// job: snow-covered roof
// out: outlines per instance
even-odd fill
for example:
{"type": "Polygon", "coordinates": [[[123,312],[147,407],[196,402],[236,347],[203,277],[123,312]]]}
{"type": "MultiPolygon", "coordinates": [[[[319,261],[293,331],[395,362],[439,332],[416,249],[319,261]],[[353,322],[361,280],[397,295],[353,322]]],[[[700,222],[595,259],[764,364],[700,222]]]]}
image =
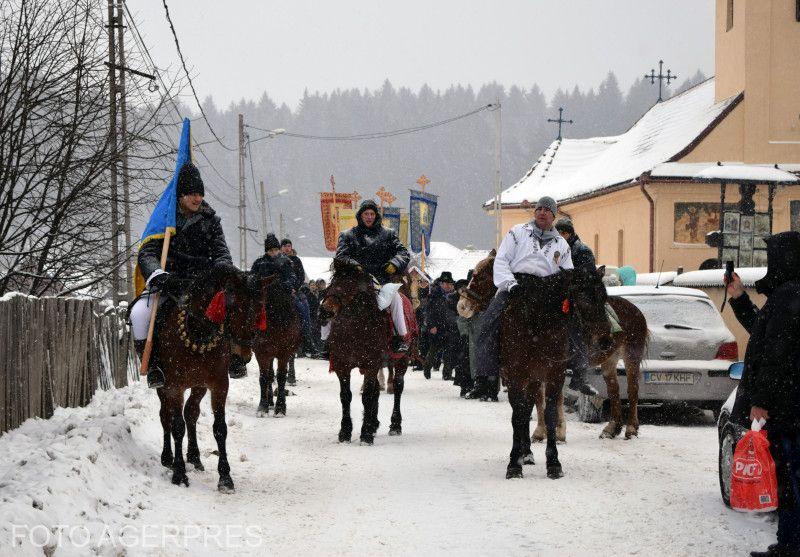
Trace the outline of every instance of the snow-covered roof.
{"type": "MultiPolygon", "coordinates": [[[[723,284],[724,269],[709,269],[711,270],[693,271],[687,272],[677,276],[674,280],[672,284],[676,286],[707,287],[712,286],[720,288],[723,284]]],[[[736,268],[735,271],[739,276],[744,286],[753,287],[755,282],[765,276],[767,267],[752,267],[750,268],[736,268]]]]}
{"type": "Polygon", "coordinates": [[[691,296],[704,298],[708,298],[707,294],[701,290],[690,288],[670,286],[660,286],[657,288],[654,286],[638,286],[623,286],[607,287],[607,294],[615,296],[639,296],[646,295],[650,296],[663,295],[661,296],[670,295],[691,296]]]}
{"type": "Polygon", "coordinates": [[[686,163],[670,162],[657,165],[650,173],[651,178],[683,178],[695,180],[714,181],[728,181],[735,182],[748,181],[762,183],[800,183],[800,179],[794,173],[800,172],[800,165],[796,164],[745,164],[740,161],[717,163],[708,162],[698,163],[686,163]]]}
{"type": "MultiPolygon", "coordinates": [[[[741,97],[732,97],[717,103],[714,98],[714,78],[654,106],[623,135],[585,139],[568,139],[556,140],[549,146],[527,174],[517,183],[501,193],[502,204],[517,204],[527,201],[534,202],[545,194],[561,201],[634,180],[657,165],[671,160],[694,141],[741,97]]],[[[488,200],[486,206],[493,204],[493,200],[488,200]]]]}
{"type": "Polygon", "coordinates": [[[657,284],[662,285],[671,283],[678,273],[674,271],[665,271],[667,272],[655,273],[647,273],[637,274],[636,279],[636,285],[653,286],[657,284]]]}

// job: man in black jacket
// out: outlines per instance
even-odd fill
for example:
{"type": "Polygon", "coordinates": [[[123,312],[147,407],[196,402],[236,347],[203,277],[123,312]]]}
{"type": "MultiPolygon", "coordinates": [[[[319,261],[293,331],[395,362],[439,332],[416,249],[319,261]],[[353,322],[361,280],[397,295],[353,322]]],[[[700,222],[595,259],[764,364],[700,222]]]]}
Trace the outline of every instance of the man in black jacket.
{"type": "Polygon", "coordinates": [[[302,355],[314,353],[310,325],[310,312],[308,299],[306,293],[303,288],[306,276],[303,264],[301,260],[296,254],[291,241],[287,238],[282,238],[280,245],[281,251],[290,261],[296,281],[295,291],[296,293],[295,304],[301,319],[301,326],[302,344],[300,350],[302,355]]]}
{"type": "MultiPolygon", "coordinates": [[[[568,366],[571,371],[571,380],[568,388],[593,397],[598,394],[597,390],[586,382],[586,377],[589,365],[588,348],[581,334],[580,328],[574,321],[570,323],[569,333],[570,345],[570,361],[568,366]]],[[[591,249],[583,243],[575,232],[573,224],[569,218],[563,216],[555,223],[555,228],[566,241],[570,248],[574,270],[592,273],[596,273],[596,263],[594,255],[591,249]]]]}
{"type": "Polygon", "coordinates": [[[738,320],[751,335],[746,349],[743,373],[732,412],[732,420],[749,425],[750,420],[765,420],[771,453],[775,461],[778,483],[778,518],[777,543],[764,552],[751,552],[752,556],[800,556],[800,232],[782,232],[766,238],[768,263],[766,276],[755,283],[757,293],[768,296],[765,305],[759,310],[750,300],[736,273],[728,287],[732,308],[738,320]]]}
{"type": "Polygon", "coordinates": [[[379,297],[379,307],[383,309],[390,308],[398,340],[397,352],[408,352],[409,346],[402,301],[398,292],[400,284],[390,282],[392,275],[403,272],[410,261],[410,254],[392,230],[382,227],[381,218],[377,204],[372,200],[364,200],[356,214],[357,225],[340,235],[335,255],[335,259],[357,266],[372,275],[381,286],[379,297]]]}
{"type": "MultiPolygon", "coordinates": [[[[177,295],[200,273],[218,264],[233,265],[219,218],[211,207],[204,200],[204,185],[198,169],[188,161],[179,171],[177,189],[176,233],[171,237],[166,267],[162,270],[160,260],[163,243],[162,239],[150,240],[139,249],[138,265],[146,281],[146,291],[131,308],[130,313],[135,346],[141,357],[146,340],[150,313],[150,294],[164,290],[177,295]]],[[[158,388],[164,385],[163,371],[158,367],[154,344],[154,351],[147,374],[149,387],[158,388]]],[[[246,373],[245,361],[235,352],[231,357],[229,374],[233,378],[245,377],[246,373]]]]}
{"type": "Polygon", "coordinates": [[[440,356],[444,366],[442,372],[443,380],[452,379],[452,372],[455,365],[455,352],[458,336],[455,307],[448,306],[448,296],[454,292],[454,281],[452,275],[449,271],[443,271],[438,280],[438,285],[433,288],[427,304],[425,321],[429,336],[429,345],[424,368],[424,376],[429,380],[432,367],[437,369],[440,356]]]}
{"type": "Polygon", "coordinates": [[[298,285],[291,261],[283,254],[277,238],[274,234],[270,233],[266,237],[264,243],[265,254],[258,258],[252,265],[251,272],[260,276],[264,277],[276,275],[282,287],[290,294],[295,290],[298,285]]]}

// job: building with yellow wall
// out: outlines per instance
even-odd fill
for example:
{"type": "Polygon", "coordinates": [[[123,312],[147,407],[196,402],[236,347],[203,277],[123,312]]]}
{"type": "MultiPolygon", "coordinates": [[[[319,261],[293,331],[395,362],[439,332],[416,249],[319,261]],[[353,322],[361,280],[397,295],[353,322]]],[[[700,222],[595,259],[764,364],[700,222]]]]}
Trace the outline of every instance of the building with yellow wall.
{"type": "MultiPolygon", "coordinates": [[[[724,166],[748,165],[778,168],[800,174],[800,0],[717,0],[715,30],[715,77],[650,109],[632,128],[620,136],[583,139],[560,139],[550,145],[521,180],[501,193],[502,232],[533,217],[529,206],[545,194],[558,200],[561,214],[571,217],[582,240],[594,250],[599,263],[618,266],[631,265],[641,272],[674,269],[696,270],[704,261],[717,258],[717,249],[706,246],[705,234],[721,228],[721,183],[697,183],[698,172],[721,161],[724,166]]],[[[800,186],[780,186],[773,190],[771,232],[800,229],[800,186]]],[[[754,197],[757,212],[767,212],[770,203],[767,185],[759,186],[754,197]]],[[[725,206],[739,202],[739,185],[732,181],[725,186],[725,206]]],[[[492,210],[494,200],[488,201],[485,209],[492,210]]]]}

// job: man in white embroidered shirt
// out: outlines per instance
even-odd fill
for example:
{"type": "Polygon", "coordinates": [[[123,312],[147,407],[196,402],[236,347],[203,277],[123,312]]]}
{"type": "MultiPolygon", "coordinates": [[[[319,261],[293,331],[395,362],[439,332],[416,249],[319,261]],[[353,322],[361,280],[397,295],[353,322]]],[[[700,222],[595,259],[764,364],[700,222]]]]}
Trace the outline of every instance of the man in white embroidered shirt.
{"type": "Polygon", "coordinates": [[[476,344],[476,377],[486,377],[490,383],[499,376],[499,332],[500,318],[512,290],[518,286],[514,274],[525,274],[545,277],[573,267],[569,245],[553,226],[557,208],[555,200],[550,197],[541,197],[535,206],[534,219],[530,222],[514,226],[503,239],[495,258],[493,274],[494,282],[498,289],[495,296],[484,313],[476,344]]]}

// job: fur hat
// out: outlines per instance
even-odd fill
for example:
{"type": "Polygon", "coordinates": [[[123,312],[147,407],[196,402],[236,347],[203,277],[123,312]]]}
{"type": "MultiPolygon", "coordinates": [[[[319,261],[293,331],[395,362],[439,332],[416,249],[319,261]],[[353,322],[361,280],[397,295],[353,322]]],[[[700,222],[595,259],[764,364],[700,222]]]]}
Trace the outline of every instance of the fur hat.
{"type": "Polygon", "coordinates": [[[177,196],[179,197],[190,194],[196,194],[205,195],[203,182],[199,171],[195,165],[190,162],[186,162],[181,168],[178,175],[177,190],[177,196]]]}
{"type": "Polygon", "coordinates": [[[551,197],[547,196],[542,196],[537,202],[534,209],[544,208],[549,209],[554,216],[557,214],[557,204],[555,200],[551,197]]]}
{"type": "Polygon", "coordinates": [[[449,283],[454,284],[454,280],[451,272],[447,271],[443,271],[440,275],[438,279],[439,283],[449,283]]]}
{"type": "Polygon", "coordinates": [[[567,232],[574,235],[575,233],[574,227],[572,221],[566,217],[562,217],[555,223],[555,227],[557,231],[562,232],[567,232]]]}
{"type": "Polygon", "coordinates": [[[264,241],[264,246],[265,252],[273,248],[279,248],[281,247],[280,243],[274,233],[268,233],[264,241]]]}
{"type": "Polygon", "coordinates": [[[280,246],[281,248],[286,245],[293,245],[291,240],[287,238],[283,238],[280,243],[280,246]]]}

